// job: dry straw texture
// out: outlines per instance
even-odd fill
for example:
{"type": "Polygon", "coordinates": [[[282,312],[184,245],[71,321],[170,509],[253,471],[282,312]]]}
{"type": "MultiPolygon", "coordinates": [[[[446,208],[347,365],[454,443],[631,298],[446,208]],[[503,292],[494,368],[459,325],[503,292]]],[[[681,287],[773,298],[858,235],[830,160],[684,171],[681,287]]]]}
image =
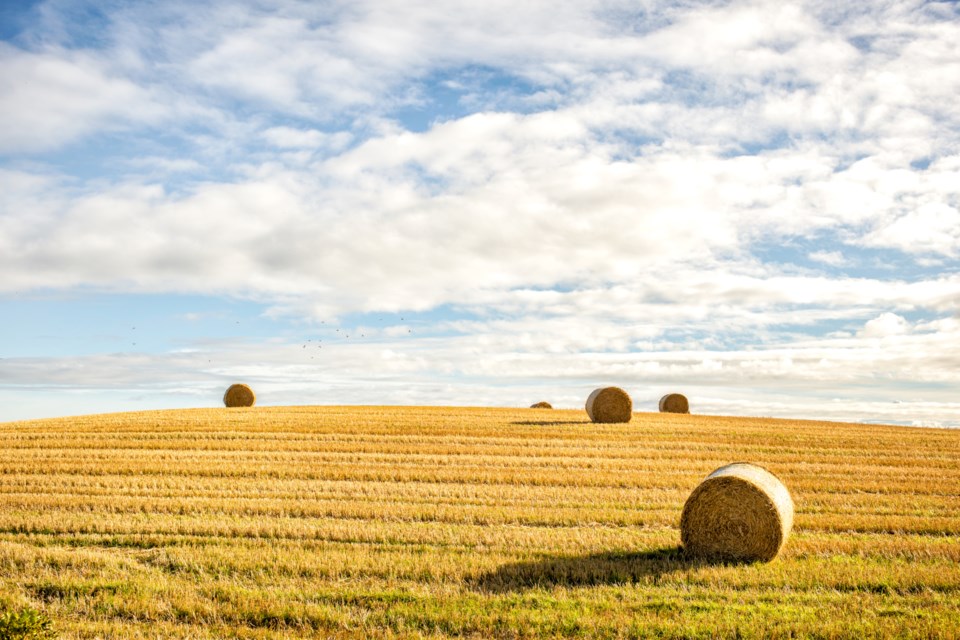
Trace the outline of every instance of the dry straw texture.
{"type": "Polygon", "coordinates": [[[544,401],[540,401],[530,406],[530,408],[539,409],[553,409],[552,405],[548,402],[544,401]]]}
{"type": "Polygon", "coordinates": [[[794,511],[793,501],[787,489],[777,477],[762,467],[747,463],[733,463],[715,470],[694,490],[685,503],[681,518],[681,535],[684,548],[691,555],[745,561],[770,561],[778,554],[792,527],[794,511]]]}
{"type": "Polygon", "coordinates": [[[252,389],[248,386],[244,384],[233,384],[227,390],[224,395],[224,403],[226,407],[252,407],[255,403],[256,397],[252,389]]]}
{"type": "Polygon", "coordinates": [[[593,424],[578,410],[517,408],[260,406],[252,409],[149,411],[0,424],[0,609],[32,603],[55,621],[61,638],[296,640],[303,638],[456,639],[621,638],[774,638],[960,640],[960,429],[929,429],[740,417],[674,416],[638,411],[629,424],[593,424]],[[731,569],[678,556],[680,508],[711,470],[733,460],[751,460],[778,472],[796,498],[798,528],[774,563],[731,569]],[[703,463],[734,448],[739,457],[703,463]]]}
{"type": "Polygon", "coordinates": [[[688,400],[684,395],[677,393],[663,395],[659,402],[659,411],[663,412],[687,414],[690,413],[688,400]]]}
{"type": "Polygon", "coordinates": [[[630,397],[623,389],[616,387],[607,387],[594,390],[586,400],[586,411],[591,420],[596,423],[625,423],[630,422],[632,415],[632,401],[630,397]]]}

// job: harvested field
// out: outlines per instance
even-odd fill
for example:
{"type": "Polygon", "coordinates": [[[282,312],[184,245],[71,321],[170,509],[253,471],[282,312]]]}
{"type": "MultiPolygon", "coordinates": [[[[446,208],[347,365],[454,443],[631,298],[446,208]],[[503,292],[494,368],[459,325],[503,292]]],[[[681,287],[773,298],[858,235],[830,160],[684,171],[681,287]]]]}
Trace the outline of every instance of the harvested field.
{"type": "Polygon", "coordinates": [[[960,630],[960,431],[638,412],[629,424],[593,424],[581,410],[565,410],[351,407],[254,407],[240,412],[223,409],[146,412],[0,424],[0,609],[29,606],[50,616],[61,638],[538,637],[881,637],[954,638],[960,630]],[[689,494],[715,468],[744,459],[773,471],[790,490],[797,510],[789,540],[773,562],[737,565],[690,559],[680,549],[680,513],[689,494]]]}

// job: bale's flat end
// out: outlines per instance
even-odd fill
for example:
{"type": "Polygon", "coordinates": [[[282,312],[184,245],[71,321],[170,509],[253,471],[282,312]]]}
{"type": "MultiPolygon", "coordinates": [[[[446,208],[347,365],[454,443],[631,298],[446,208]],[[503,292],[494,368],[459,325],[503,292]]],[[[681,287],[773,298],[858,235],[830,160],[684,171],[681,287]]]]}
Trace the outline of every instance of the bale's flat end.
{"type": "Polygon", "coordinates": [[[682,543],[686,552],[694,556],[737,561],[770,561],[778,555],[792,528],[794,508],[792,499],[786,488],[776,476],[761,467],[747,463],[734,463],[715,470],[692,492],[684,506],[680,522],[682,543]]]}

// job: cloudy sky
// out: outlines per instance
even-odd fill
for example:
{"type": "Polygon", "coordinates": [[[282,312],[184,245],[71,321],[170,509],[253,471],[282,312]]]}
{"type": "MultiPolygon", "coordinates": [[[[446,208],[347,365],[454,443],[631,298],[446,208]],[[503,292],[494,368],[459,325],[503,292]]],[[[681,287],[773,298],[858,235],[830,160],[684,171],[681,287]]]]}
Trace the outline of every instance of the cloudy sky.
{"type": "Polygon", "coordinates": [[[960,426],[960,4],[890,0],[871,3],[614,0],[457,2],[361,0],[240,2],[11,1],[0,11],[0,420],[154,408],[217,406],[231,381],[253,385],[260,404],[401,404],[523,406],[545,399],[560,407],[581,407],[592,388],[615,383],[632,393],[637,410],[653,410],[663,392],[684,392],[694,412],[960,426]]]}

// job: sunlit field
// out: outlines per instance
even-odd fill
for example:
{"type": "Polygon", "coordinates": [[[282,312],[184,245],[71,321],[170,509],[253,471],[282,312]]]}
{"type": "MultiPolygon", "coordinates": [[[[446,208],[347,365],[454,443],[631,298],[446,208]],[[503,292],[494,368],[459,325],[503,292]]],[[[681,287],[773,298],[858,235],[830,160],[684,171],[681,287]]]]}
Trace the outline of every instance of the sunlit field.
{"type": "Polygon", "coordinates": [[[518,409],[342,407],[269,407],[265,408],[146,412],[0,424],[0,610],[33,609],[48,617],[60,638],[541,637],[889,637],[960,638],[960,431],[697,415],[637,414],[629,425],[593,425],[582,411],[518,409]],[[719,564],[687,559],[680,548],[679,516],[687,495],[715,468],[732,461],[754,461],[779,475],[797,504],[794,531],[778,558],[767,564],[719,564]]]}

